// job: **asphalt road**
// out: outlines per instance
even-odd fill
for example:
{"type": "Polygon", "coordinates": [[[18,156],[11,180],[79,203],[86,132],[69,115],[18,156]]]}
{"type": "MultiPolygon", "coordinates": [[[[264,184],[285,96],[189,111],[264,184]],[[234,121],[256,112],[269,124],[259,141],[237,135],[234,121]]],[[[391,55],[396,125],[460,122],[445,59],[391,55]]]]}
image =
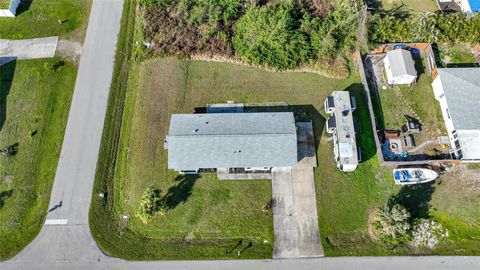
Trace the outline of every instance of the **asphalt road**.
{"type": "MultiPolygon", "coordinates": [[[[51,195],[49,209],[45,224],[36,238],[26,248],[10,261],[14,262],[20,270],[39,266],[45,263],[61,261],[67,263],[104,260],[109,259],[101,253],[91,236],[88,224],[88,214],[92,193],[95,171],[103,127],[113,69],[115,50],[123,7],[123,0],[94,0],[92,6],[88,28],[83,51],[80,61],[74,93],[62,148],[51,195]]],[[[0,264],[0,269],[6,269],[0,264]]]]}
{"type": "Polygon", "coordinates": [[[480,257],[352,257],[279,260],[197,261],[126,261],[108,257],[102,254],[93,240],[88,227],[88,213],[94,177],[109,89],[113,69],[114,53],[123,5],[123,0],[94,0],[84,48],[81,60],[66,132],[52,193],[50,206],[52,210],[47,217],[47,223],[59,223],[64,225],[45,224],[36,239],[14,258],[6,262],[0,263],[0,270],[19,269],[84,269],[88,270],[101,269],[162,269],[169,270],[184,269],[209,270],[252,269],[271,270],[288,269],[333,269],[353,269],[364,270],[387,269],[399,270],[412,269],[426,269],[445,270],[449,269],[475,270],[480,269],[480,257]]]}

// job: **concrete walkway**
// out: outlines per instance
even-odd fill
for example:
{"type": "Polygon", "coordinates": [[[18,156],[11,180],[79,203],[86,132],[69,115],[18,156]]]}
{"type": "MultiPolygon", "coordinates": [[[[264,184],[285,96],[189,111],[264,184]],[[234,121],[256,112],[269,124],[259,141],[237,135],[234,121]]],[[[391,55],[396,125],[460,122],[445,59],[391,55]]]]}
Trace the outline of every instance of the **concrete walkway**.
{"type": "Polygon", "coordinates": [[[273,216],[274,226],[274,243],[273,258],[290,258],[313,257],[319,257],[323,256],[323,249],[320,243],[320,238],[318,224],[318,220],[314,182],[313,167],[299,165],[293,168],[273,168],[272,177],[273,216]]]}
{"type": "Polygon", "coordinates": [[[59,37],[57,36],[55,37],[40,38],[30,39],[16,40],[0,39],[0,57],[14,57],[21,60],[26,59],[49,58],[54,57],[57,47],[59,37]]]}

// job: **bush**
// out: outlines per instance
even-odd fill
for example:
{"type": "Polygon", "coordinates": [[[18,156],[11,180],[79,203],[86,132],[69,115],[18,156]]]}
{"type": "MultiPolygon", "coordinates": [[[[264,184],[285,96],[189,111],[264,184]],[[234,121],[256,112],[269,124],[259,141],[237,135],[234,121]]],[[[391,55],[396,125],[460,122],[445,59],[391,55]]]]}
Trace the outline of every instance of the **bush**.
{"type": "Polygon", "coordinates": [[[65,65],[65,62],[62,60],[54,60],[56,61],[51,61],[44,63],[44,69],[52,71],[56,71],[65,65]]]}
{"type": "Polygon", "coordinates": [[[406,208],[399,204],[395,204],[391,206],[389,205],[383,207],[377,211],[374,222],[372,225],[372,231],[374,237],[381,240],[386,243],[393,244],[397,244],[402,242],[406,242],[409,238],[409,232],[411,228],[410,221],[410,214],[406,208]]]}
{"type": "Polygon", "coordinates": [[[299,15],[293,4],[282,2],[277,4],[260,7],[252,7],[248,9],[244,16],[239,19],[236,25],[236,30],[234,40],[234,47],[236,55],[249,62],[258,65],[265,65],[282,70],[296,67],[311,57],[311,49],[306,34],[299,30],[300,24],[297,15],[299,15]]]}
{"type": "Polygon", "coordinates": [[[429,219],[421,219],[417,221],[412,233],[413,239],[412,244],[416,247],[424,247],[433,248],[437,244],[439,240],[447,238],[449,234],[447,230],[443,228],[441,224],[429,219]]]}
{"type": "Polygon", "coordinates": [[[141,219],[143,223],[147,223],[155,214],[164,215],[166,210],[164,201],[161,196],[161,192],[159,188],[150,187],[143,193],[139,208],[138,209],[135,214],[135,216],[141,219]]]}
{"type": "Polygon", "coordinates": [[[388,42],[462,42],[476,44],[480,39],[480,14],[470,15],[466,15],[463,13],[460,12],[456,13],[442,13],[404,14],[388,14],[390,15],[376,14],[370,18],[369,27],[369,36],[370,42],[374,44],[388,42]]]}

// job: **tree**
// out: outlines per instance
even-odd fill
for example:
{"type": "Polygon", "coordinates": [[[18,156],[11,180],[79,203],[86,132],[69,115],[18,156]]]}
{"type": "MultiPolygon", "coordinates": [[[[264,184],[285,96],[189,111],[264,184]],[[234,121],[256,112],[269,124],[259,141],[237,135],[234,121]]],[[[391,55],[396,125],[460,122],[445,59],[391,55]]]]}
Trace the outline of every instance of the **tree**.
{"type": "Polygon", "coordinates": [[[258,65],[265,65],[276,68],[280,70],[295,68],[301,63],[310,58],[311,52],[310,45],[308,40],[306,34],[299,29],[300,25],[299,18],[300,14],[292,3],[288,2],[280,2],[276,4],[259,7],[252,6],[246,12],[237,22],[234,40],[234,47],[236,55],[249,62],[258,65]]]}
{"type": "Polygon", "coordinates": [[[377,214],[376,214],[374,223],[372,225],[373,233],[375,237],[387,243],[397,244],[401,242],[408,240],[409,234],[408,234],[411,228],[410,221],[410,214],[406,208],[399,204],[392,205],[387,205],[378,210],[377,214]]]}
{"type": "Polygon", "coordinates": [[[143,223],[147,223],[155,214],[164,215],[166,211],[164,199],[161,196],[161,192],[159,188],[149,187],[143,194],[141,199],[140,206],[136,212],[135,216],[141,219],[143,223]]]}

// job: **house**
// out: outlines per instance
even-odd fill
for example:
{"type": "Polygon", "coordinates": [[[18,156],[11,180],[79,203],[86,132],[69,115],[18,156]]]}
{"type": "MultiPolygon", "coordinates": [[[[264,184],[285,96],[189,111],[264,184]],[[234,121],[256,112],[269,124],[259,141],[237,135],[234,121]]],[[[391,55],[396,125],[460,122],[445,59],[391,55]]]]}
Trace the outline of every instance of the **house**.
{"type": "Polygon", "coordinates": [[[327,97],[324,103],[325,112],[330,115],[326,123],[326,132],[333,135],[334,153],[334,158],[339,169],[346,172],[354,171],[358,165],[359,161],[359,155],[356,143],[356,135],[353,117],[353,112],[356,108],[356,103],[354,98],[351,98],[348,91],[334,91],[331,95],[327,97]]]}
{"type": "Polygon", "coordinates": [[[411,84],[415,81],[417,77],[417,73],[415,69],[414,61],[410,52],[406,50],[402,49],[396,49],[394,50],[388,51],[384,60],[384,65],[387,77],[388,84],[394,85],[395,84],[411,84]]]}
{"type": "Polygon", "coordinates": [[[480,0],[458,0],[455,2],[457,2],[463,12],[480,12],[480,0]]]}
{"type": "Polygon", "coordinates": [[[16,13],[16,11],[21,1],[22,0],[0,0],[0,17],[15,17],[16,13]]]}
{"type": "Polygon", "coordinates": [[[274,167],[290,167],[297,164],[297,139],[295,122],[293,112],[265,113],[225,113],[181,114],[172,115],[168,134],[165,141],[165,149],[168,149],[168,168],[184,173],[194,173],[222,171],[257,171],[268,172],[274,167]]]}
{"type": "Polygon", "coordinates": [[[437,77],[433,81],[432,85],[435,97],[439,101],[441,108],[452,150],[452,155],[456,158],[465,161],[480,161],[480,68],[439,68],[437,77]]]}

